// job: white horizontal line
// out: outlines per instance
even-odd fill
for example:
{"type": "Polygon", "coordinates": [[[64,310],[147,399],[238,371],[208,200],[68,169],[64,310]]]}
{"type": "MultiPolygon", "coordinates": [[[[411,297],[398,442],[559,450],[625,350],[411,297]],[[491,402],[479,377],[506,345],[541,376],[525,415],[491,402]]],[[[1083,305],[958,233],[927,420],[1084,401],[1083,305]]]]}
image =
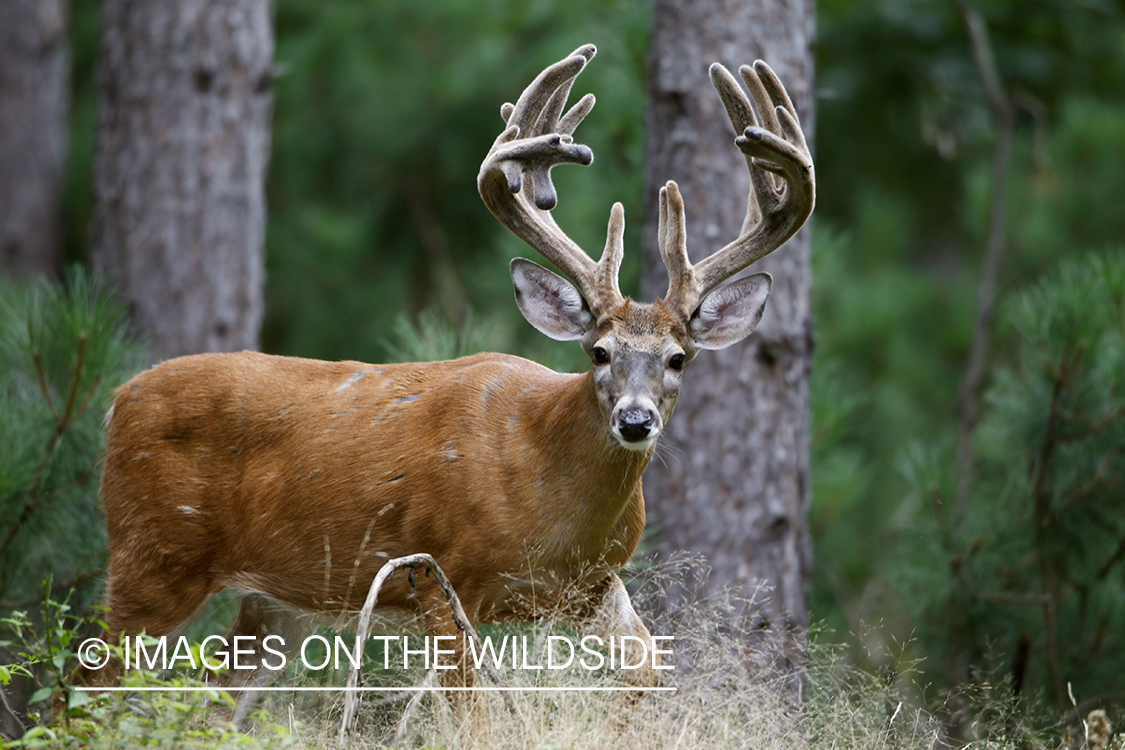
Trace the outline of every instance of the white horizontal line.
{"type": "Polygon", "coordinates": [[[545,687],[541,686],[523,687],[444,687],[437,686],[385,687],[325,687],[307,686],[285,687],[270,686],[256,687],[175,687],[168,686],[152,687],[97,687],[75,686],[70,689],[81,692],[210,692],[214,691],[241,692],[255,691],[276,692],[419,692],[427,691],[482,692],[524,691],[529,692],[570,692],[677,691],[677,687],[545,687]]]}

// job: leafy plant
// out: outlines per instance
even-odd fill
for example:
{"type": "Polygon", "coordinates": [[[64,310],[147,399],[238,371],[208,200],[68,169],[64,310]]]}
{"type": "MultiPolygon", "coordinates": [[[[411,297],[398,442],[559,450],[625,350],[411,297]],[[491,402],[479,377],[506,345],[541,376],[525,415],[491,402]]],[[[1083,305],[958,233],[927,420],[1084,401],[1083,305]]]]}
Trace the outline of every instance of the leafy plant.
{"type": "Polygon", "coordinates": [[[70,605],[81,611],[91,600],[107,546],[98,497],[98,467],[104,440],[101,425],[113,389],[136,365],[139,350],[126,333],[125,310],[113,300],[111,293],[74,268],[60,285],[43,281],[25,288],[0,286],[0,610],[29,609],[39,600],[39,582],[50,575],[56,593],[78,590],[70,605]]]}
{"type": "Polygon", "coordinates": [[[921,622],[940,623],[939,632],[925,631],[930,647],[945,652],[947,662],[1000,667],[1011,676],[1013,692],[1044,693],[1060,714],[1073,707],[1068,687],[1086,700],[1077,707],[1080,715],[1125,688],[1115,661],[1125,648],[1125,479],[1125,253],[1119,249],[1066,262],[1010,301],[1007,318],[1018,346],[1013,363],[997,372],[976,443],[982,470],[971,497],[971,508],[962,521],[950,515],[947,495],[935,487],[932,538],[938,540],[948,576],[943,585],[931,587],[921,622]]]}
{"type": "MultiPolygon", "coordinates": [[[[253,735],[241,733],[219,712],[234,706],[230,695],[203,681],[200,675],[175,674],[164,677],[150,670],[130,669],[125,673],[120,686],[133,690],[96,693],[72,689],[65,678],[75,664],[73,646],[91,623],[71,617],[68,604],[45,600],[43,622],[31,619],[22,611],[0,621],[15,637],[7,646],[16,653],[17,662],[0,665],[0,687],[7,685],[5,675],[20,674],[38,679],[42,684],[31,697],[30,728],[5,747],[32,748],[107,748],[136,747],[260,748],[291,747],[298,743],[293,731],[304,727],[295,720],[290,728],[265,719],[259,722],[253,735]],[[67,708],[55,708],[55,697],[67,708]]],[[[111,647],[111,651],[119,660],[123,655],[120,647],[111,647]]]]}

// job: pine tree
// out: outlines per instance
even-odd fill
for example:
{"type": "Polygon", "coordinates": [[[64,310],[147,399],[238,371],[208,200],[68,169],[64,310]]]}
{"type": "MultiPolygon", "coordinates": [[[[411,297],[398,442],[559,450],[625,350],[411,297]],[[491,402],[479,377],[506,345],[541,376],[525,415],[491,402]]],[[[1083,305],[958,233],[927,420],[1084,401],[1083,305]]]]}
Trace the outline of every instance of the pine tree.
{"type": "Polygon", "coordinates": [[[138,358],[138,349],[125,337],[125,309],[113,301],[109,293],[76,269],[60,284],[43,281],[29,287],[0,287],[0,529],[0,612],[34,607],[42,593],[42,579],[53,579],[53,595],[63,598],[72,587],[78,591],[71,603],[76,611],[93,601],[106,550],[105,529],[98,499],[99,464],[104,441],[102,425],[113,387],[125,380],[138,358]]]}
{"type": "Polygon", "coordinates": [[[1118,250],[1065,262],[1010,301],[1005,312],[1018,346],[1012,364],[996,370],[975,444],[979,470],[963,521],[950,514],[953,481],[920,482],[923,495],[933,500],[933,526],[920,529],[934,556],[920,554],[925,546],[912,539],[908,583],[921,596],[920,643],[954,681],[969,680],[975,668],[1010,681],[1012,694],[1046,698],[1060,714],[1073,708],[1072,692],[1081,716],[1107,697],[1125,690],[1125,680],[1119,668],[1125,635],[1125,254],[1118,250]]]}

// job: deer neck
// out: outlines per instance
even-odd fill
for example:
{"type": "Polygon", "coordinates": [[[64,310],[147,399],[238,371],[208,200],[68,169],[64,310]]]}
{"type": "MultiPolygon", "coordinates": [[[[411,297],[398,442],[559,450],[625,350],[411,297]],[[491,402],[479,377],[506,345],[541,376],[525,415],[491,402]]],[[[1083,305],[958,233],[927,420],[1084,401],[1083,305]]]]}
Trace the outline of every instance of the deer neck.
{"type": "Polygon", "coordinates": [[[599,406],[592,371],[579,376],[570,376],[561,389],[556,387],[530,427],[543,437],[538,446],[551,459],[540,464],[551,467],[551,473],[540,478],[543,483],[553,485],[547,506],[541,509],[544,522],[558,530],[559,544],[580,559],[593,563],[593,555],[602,555],[613,565],[624,564],[636,546],[645,522],[644,502],[641,487],[642,475],[652,457],[654,449],[641,452],[625,449],[610,435],[607,418],[599,406]]]}

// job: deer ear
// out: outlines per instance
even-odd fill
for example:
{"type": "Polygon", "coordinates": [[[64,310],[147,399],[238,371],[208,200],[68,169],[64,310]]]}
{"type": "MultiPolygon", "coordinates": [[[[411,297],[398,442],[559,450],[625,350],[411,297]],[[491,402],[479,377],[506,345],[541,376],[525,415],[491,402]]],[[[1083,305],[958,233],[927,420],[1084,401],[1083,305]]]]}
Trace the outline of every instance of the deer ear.
{"type": "Polygon", "coordinates": [[[565,341],[582,339],[594,320],[588,306],[575,286],[562,277],[531,261],[521,258],[511,260],[510,271],[515,290],[516,303],[526,320],[539,331],[555,340],[565,341]]]}
{"type": "Polygon", "coordinates": [[[692,316],[688,326],[695,344],[702,349],[722,349],[740,341],[751,333],[761,320],[772,283],[772,277],[766,272],[749,276],[717,289],[706,295],[692,316]]]}

